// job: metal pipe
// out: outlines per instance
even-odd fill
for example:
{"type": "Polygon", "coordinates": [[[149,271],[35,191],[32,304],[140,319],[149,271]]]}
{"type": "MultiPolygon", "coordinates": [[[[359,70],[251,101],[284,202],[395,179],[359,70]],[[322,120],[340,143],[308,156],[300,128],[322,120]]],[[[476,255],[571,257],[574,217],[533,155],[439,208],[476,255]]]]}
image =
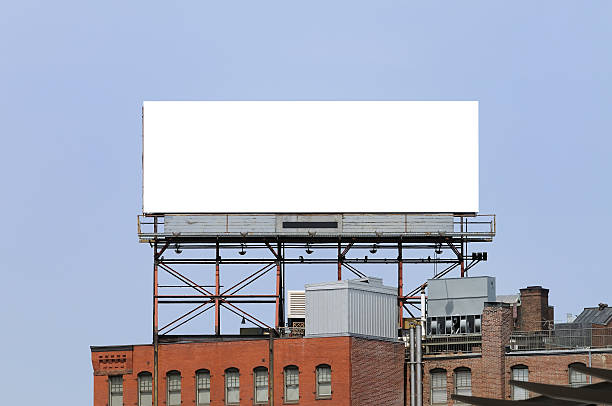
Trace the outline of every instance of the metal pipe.
{"type": "Polygon", "coordinates": [[[410,335],[409,338],[410,362],[410,406],[415,406],[416,400],[416,395],[415,390],[416,386],[415,381],[415,328],[411,327],[409,330],[410,335]]]}
{"type": "MultiPolygon", "coordinates": [[[[592,366],[592,358],[591,347],[589,346],[588,348],[588,352],[589,368],[593,367],[592,366]]],[[[589,384],[593,383],[592,382],[592,377],[593,376],[589,375],[589,384]]]]}
{"type": "Polygon", "coordinates": [[[340,281],[342,277],[342,259],[341,242],[338,242],[338,249],[337,268],[337,280],[340,281]]]}
{"type": "Polygon", "coordinates": [[[269,370],[268,379],[268,394],[269,400],[268,402],[269,406],[274,406],[274,356],[273,343],[274,345],[273,338],[273,332],[270,328],[268,331],[269,335],[269,352],[268,356],[269,360],[269,365],[268,372],[269,370]]]}
{"type": "Polygon", "coordinates": [[[425,334],[426,318],[426,307],[425,294],[425,290],[421,290],[421,321],[420,319],[422,336],[426,335],[425,334]]]}
{"type": "Polygon", "coordinates": [[[402,255],[403,253],[401,241],[398,245],[398,313],[399,321],[398,319],[400,329],[403,329],[403,299],[404,301],[403,294],[403,272],[402,255]]]}
{"type": "Polygon", "coordinates": [[[416,406],[423,406],[423,398],[422,375],[422,327],[418,324],[416,327],[416,391],[416,406]]]}

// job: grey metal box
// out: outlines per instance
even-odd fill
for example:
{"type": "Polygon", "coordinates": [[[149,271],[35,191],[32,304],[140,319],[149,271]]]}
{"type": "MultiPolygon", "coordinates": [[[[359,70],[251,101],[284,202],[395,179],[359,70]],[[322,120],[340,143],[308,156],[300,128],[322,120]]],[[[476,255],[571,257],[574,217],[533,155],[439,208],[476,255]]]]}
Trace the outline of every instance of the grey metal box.
{"type": "Polygon", "coordinates": [[[481,277],[449,278],[443,279],[432,279],[428,280],[427,303],[427,317],[453,316],[468,315],[478,315],[482,314],[485,302],[496,302],[496,286],[494,277],[483,276],[481,277]]]}
{"type": "Polygon", "coordinates": [[[306,312],[305,325],[307,337],[333,336],[351,335],[397,339],[398,317],[397,288],[382,285],[382,279],[369,277],[361,279],[339,281],[306,285],[306,312]]]}

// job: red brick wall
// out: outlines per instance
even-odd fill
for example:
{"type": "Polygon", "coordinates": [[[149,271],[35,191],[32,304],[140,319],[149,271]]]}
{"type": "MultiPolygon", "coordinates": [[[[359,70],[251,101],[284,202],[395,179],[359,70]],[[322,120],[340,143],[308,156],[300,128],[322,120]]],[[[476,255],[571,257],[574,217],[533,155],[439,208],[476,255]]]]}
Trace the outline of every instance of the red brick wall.
{"type": "Polygon", "coordinates": [[[513,323],[512,318],[512,311],[509,305],[502,303],[487,303],[483,309],[482,324],[482,369],[486,371],[483,377],[484,397],[501,398],[505,397],[505,389],[503,372],[505,368],[505,346],[508,344],[513,323]]]}
{"type": "MultiPolygon", "coordinates": [[[[509,383],[513,366],[524,365],[528,367],[529,371],[529,381],[533,382],[564,385],[569,384],[569,365],[573,363],[579,362],[589,366],[589,357],[587,352],[581,354],[565,352],[565,353],[538,355],[507,355],[506,361],[505,381],[508,389],[506,395],[506,399],[511,399],[511,387],[509,383]]],[[[591,367],[612,369],[612,353],[593,353],[591,356],[591,367]]],[[[601,382],[596,378],[592,378],[592,383],[601,382]]]]}
{"type": "MultiPolygon", "coordinates": [[[[526,365],[529,369],[529,381],[552,384],[567,385],[569,381],[569,365],[576,362],[580,362],[588,366],[589,362],[588,352],[580,354],[566,352],[553,355],[549,354],[543,355],[532,354],[528,355],[505,355],[505,370],[499,378],[504,381],[505,393],[504,398],[498,397],[496,399],[511,399],[512,388],[509,383],[511,376],[511,367],[518,365],[526,365]]],[[[446,370],[447,374],[447,394],[448,406],[452,405],[451,396],[454,391],[454,372],[457,368],[464,367],[470,368],[472,375],[472,395],[482,397],[493,397],[490,389],[487,385],[487,376],[495,372],[486,368],[486,359],[479,357],[450,357],[426,358],[424,362],[423,389],[423,405],[431,405],[431,387],[430,374],[432,370],[439,368],[446,370]]],[[[591,353],[591,363],[592,367],[612,369],[612,352],[608,353],[591,353]]],[[[596,378],[592,378],[593,384],[601,381],[596,378]]]]}
{"type": "Polygon", "coordinates": [[[356,406],[399,406],[403,405],[405,347],[403,343],[366,340],[362,339],[353,339],[351,349],[351,373],[352,377],[351,388],[351,405],[356,406]]]}
{"type": "MultiPolygon", "coordinates": [[[[365,388],[366,383],[361,375],[354,387],[357,392],[358,405],[380,405],[379,399],[390,399],[388,405],[401,405],[403,397],[403,344],[346,337],[328,337],[330,338],[286,339],[274,339],[274,377],[275,405],[283,405],[284,387],[283,368],[288,365],[298,365],[300,372],[300,405],[351,405],[351,370],[359,373],[370,368],[370,372],[377,368],[376,373],[371,373],[370,378],[384,377],[384,385],[365,388]],[[316,399],[316,365],[327,364],[332,367],[332,399],[316,399]],[[351,345],[356,349],[358,356],[353,360],[351,356],[351,345]],[[375,367],[371,366],[372,361],[371,357],[376,357],[375,367]]],[[[183,405],[195,405],[195,372],[199,369],[208,369],[211,374],[211,406],[220,406],[225,404],[224,370],[232,367],[240,369],[240,390],[241,404],[252,405],[254,388],[253,379],[253,369],[259,366],[268,368],[269,340],[264,340],[220,341],[203,343],[161,344],[159,351],[159,406],[164,406],[166,399],[166,373],[175,369],[181,373],[181,396],[183,405]]],[[[132,369],[116,369],[109,375],[122,374],[124,381],[124,406],[137,406],[137,374],[144,371],[153,373],[153,349],[151,345],[133,346],[133,351],[120,353],[122,360],[124,355],[132,361],[132,369]]],[[[108,406],[108,377],[100,368],[99,359],[120,354],[116,351],[92,352],[92,364],[94,368],[94,406],[108,406]]]]}
{"type": "MultiPolygon", "coordinates": [[[[472,375],[472,395],[477,396],[481,396],[485,392],[483,383],[486,375],[485,371],[482,367],[482,358],[479,356],[476,357],[436,358],[429,358],[424,360],[423,387],[423,405],[431,405],[431,371],[435,369],[445,369],[447,376],[447,397],[448,405],[452,405],[451,396],[454,391],[454,373],[457,368],[470,368],[472,375]]],[[[409,399],[409,383],[408,386],[408,393],[406,397],[409,399]]]]}

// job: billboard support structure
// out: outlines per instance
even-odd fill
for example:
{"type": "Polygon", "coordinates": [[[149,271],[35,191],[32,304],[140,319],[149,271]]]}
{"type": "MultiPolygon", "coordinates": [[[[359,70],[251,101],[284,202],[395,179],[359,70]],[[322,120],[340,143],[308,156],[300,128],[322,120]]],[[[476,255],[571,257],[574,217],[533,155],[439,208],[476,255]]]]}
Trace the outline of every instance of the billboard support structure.
{"type": "MultiPolygon", "coordinates": [[[[397,265],[398,329],[403,329],[404,310],[413,317],[411,308],[421,311],[419,297],[414,295],[424,290],[426,282],[405,293],[404,264],[442,264],[448,266],[433,278],[441,278],[459,266],[462,277],[467,276],[470,269],[487,258],[486,253],[473,253],[470,261],[465,254],[468,243],[491,243],[496,232],[495,215],[456,216],[445,215],[452,219],[455,230],[445,232],[417,231],[394,233],[363,229],[361,233],[319,233],[307,228],[287,233],[255,233],[236,230],[220,233],[193,231],[194,218],[205,217],[207,222],[214,221],[204,215],[192,215],[188,216],[191,232],[177,232],[171,215],[140,215],[138,219],[138,232],[140,243],[149,243],[153,250],[153,344],[154,352],[153,395],[154,405],[159,403],[159,342],[171,342],[179,337],[169,334],[214,308],[214,336],[221,336],[221,309],[225,310],[277,337],[295,334],[291,327],[285,326],[285,264],[301,264],[305,267],[318,264],[336,264],[337,278],[342,279],[342,267],[361,279],[366,276],[359,268],[360,264],[397,265]],[[229,288],[222,284],[222,267],[240,266],[259,265],[257,269],[229,288]],[[244,309],[243,304],[274,304],[274,323],[269,324],[244,309]],[[160,308],[172,304],[194,305],[191,309],[170,321],[160,326],[160,308]],[[203,265],[214,265],[214,285],[207,285],[202,281],[189,276],[186,270],[203,265]],[[274,286],[269,293],[246,293],[250,285],[271,272],[275,272],[274,286]],[[314,250],[337,251],[335,255],[314,258],[284,254],[287,248],[304,250],[308,254],[314,250]],[[432,250],[441,254],[445,251],[453,255],[427,255],[408,257],[403,254],[406,249],[432,250]],[[249,250],[258,253],[257,258],[247,258],[221,255],[229,250],[243,254],[247,245],[249,250]],[[170,276],[178,281],[178,285],[160,285],[160,273],[170,276]],[[359,257],[356,251],[366,249],[373,254],[379,251],[385,255],[359,257]],[[167,294],[168,289],[189,288],[189,294],[167,294]],[[471,231],[467,231],[467,224],[471,224],[471,231]]],[[[310,227],[321,227],[320,215],[304,215],[299,216],[310,227]]],[[[373,224],[372,219],[380,220],[380,215],[364,215],[364,224],[373,224]]],[[[249,215],[249,224],[256,224],[259,214],[249,215]]],[[[432,216],[431,221],[438,227],[439,216],[432,216]]],[[[408,213],[394,219],[409,218],[408,213]]],[[[227,217],[227,224],[237,220],[227,217]]],[[[423,220],[416,213],[413,218],[423,220]]],[[[400,222],[395,227],[410,223],[400,222]]],[[[345,214],[341,219],[351,218],[345,214]]]]}

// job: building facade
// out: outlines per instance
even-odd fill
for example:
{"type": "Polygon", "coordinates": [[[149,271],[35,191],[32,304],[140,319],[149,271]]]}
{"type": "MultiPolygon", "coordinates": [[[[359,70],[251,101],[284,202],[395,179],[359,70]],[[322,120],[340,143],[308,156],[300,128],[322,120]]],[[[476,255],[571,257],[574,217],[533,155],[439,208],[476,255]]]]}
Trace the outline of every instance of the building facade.
{"type": "MultiPolygon", "coordinates": [[[[410,404],[410,364],[405,341],[350,335],[323,337],[276,337],[260,336],[172,336],[159,344],[158,385],[158,406],[194,405],[198,406],[294,404],[303,405],[384,405],[397,406],[410,404]]],[[[453,334],[441,336],[426,336],[423,341],[422,378],[423,405],[437,406],[459,404],[451,399],[452,394],[512,400],[525,399],[532,396],[529,392],[510,385],[510,380],[577,386],[599,382],[572,368],[577,365],[612,369],[612,312],[604,305],[586,309],[576,321],[589,321],[552,325],[552,308],[548,303],[548,290],[540,287],[529,287],[521,290],[520,299],[507,302],[486,302],[482,314],[482,328],[478,334],[453,334]]],[[[118,346],[91,347],[91,358],[94,375],[94,406],[148,406],[152,405],[153,345],[118,346]]]]}
{"type": "MultiPolygon", "coordinates": [[[[217,339],[205,339],[201,342],[171,343],[160,344],[159,353],[158,381],[159,405],[173,406],[184,405],[246,405],[269,404],[269,397],[274,398],[274,404],[325,405],[403,405],[404,388],[404,345],[400,342],[350,337],[298,338],[280,338],[271,340],[263,337],[257,338],[224,337],[217,339]]],[[[94,406],[108,406],[127,405],[150,406],[152,397],[153,351],[152,344],[114,347],[91,347],[92,363],[94,371],[94,406]]]]}
{"type": "MultiPolygon", "coordinates": [[[[597,328],[588,343],[584,341],[582,334],[568,338],[566,330],[542,329],[542,320],[535,320],[542,315],[551,315],[552,309],[548,305],[547,290],[536,286],[521,290],[521,308],[518,314],[511,304],[498,302],[485,304],[482,319],[482,337],[471,342],[464,336],[446,337],[452,344],[439,350],[433,350],[423,358],[423,405],[445,405],[462,404],[451,399],[452,394],[511,400],[522,400],[534,396],[527,391],[510,385],[509,380],[518,380],[561,385],[580,386],[601,381],[573,370],[572,366],[579,365],[608,369],[612,369],[612,345],[604,345],[612,335],[612,329],[597,328]],[[515,325],[529,327],[529,331],[516,331],[515,325]],[[522,297],[527,290],[528,301],[522,297]],[[528,320],[520,320],[521,316],[527,316],[528,320]],[[457,339],[465,340],[459,344],[457,339]]],[[[441,342],[437,341],[434,345],[441,347],[441,342]]]]}

